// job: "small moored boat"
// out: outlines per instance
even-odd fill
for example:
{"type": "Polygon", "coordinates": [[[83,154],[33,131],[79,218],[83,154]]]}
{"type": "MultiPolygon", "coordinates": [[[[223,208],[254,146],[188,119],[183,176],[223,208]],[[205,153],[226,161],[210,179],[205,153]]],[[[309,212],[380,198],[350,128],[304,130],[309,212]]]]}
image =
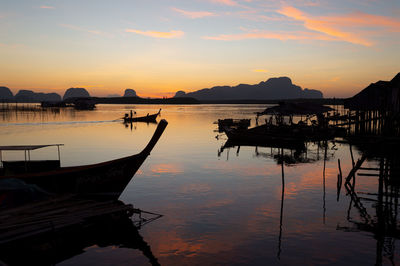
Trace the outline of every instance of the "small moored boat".
{"type": "Polygon", "coordinates": [[[241,129],[247,129],[250,125],[251,119],[218,119],[218,124],[219,132],[223,132],[226,127],[230,128],[241,129]]]}

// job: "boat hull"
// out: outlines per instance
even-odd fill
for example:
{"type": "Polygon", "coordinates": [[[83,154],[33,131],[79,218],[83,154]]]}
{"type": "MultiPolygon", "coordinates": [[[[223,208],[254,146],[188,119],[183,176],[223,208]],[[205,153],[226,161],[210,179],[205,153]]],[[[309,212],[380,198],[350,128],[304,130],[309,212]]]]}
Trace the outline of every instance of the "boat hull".
{"type": "Polygon", "coordinates": [[[160,115],[161,108],[160,111],[158,113],[150,115],[139,117],[128,117],[126,116],[122,119],[124,119],[124,123],[141,122],[145,122],[152,123],[156,122],[156,118],[160,115]]]}
{"type": "Polygon", "coordinates": [[[319,141],[332,139],[338,136],[342,136],[344,132],[342,132],[334,128],[321,128],[310,126],[294,126],[284,125],[280,126],[263,125],[245,130],[237,130],[225,128],[225,133],[231,141],[250,143],[255,144],[259,143],[261,144],[265,142],[269,144],[274,143],[279,143],[287,145],[309,141],[319,141]]]}
{"type": "Polygon", "coordinates": [[[33,184],[38,186],[49,193],[60,194],[75,194],[84,195],[92,197],[97,197],[118,198],[142,164],[146,159],[162,134],[168,123],[164,120],[161,120],[153,136],[143,151],[137,154],[122,158],[97,164],[81,166],[60,168],[60,169],[50,171],[33,173],[27,173],[10,176],[4,176],[0,178],[16,178],[23,181],[28,184],[33,184]]]}

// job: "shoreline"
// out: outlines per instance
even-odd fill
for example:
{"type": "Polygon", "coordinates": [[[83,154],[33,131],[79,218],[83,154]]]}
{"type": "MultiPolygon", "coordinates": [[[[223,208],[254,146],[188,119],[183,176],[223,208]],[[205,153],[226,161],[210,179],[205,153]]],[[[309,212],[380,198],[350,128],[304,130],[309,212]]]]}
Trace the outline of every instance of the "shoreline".
{"type": "MultiPolygon", "coordinates": [[[[283,99],[261,100],[250,99],[230,100],[205,100],[201,101],[194,98],[159,98],[153,99],[134,97],[105,98],[99,97],[91,97],[89,98],[74,98],[68,99],[62,102],[69,103],[73,103],[77,99],[82,99],[94,101],[95,104],[143,104],[166,105],[182,105],[191,104],[195,105],[208,104],[271,104],[277,104],[280,102],[306,102],[323,104],[328,105],[343,105],[346,98],[313,98],[283,99]]],[[[0,104],[30,103],[42,103],[37,101],[10,101],[0,100],[0,104]]]]}

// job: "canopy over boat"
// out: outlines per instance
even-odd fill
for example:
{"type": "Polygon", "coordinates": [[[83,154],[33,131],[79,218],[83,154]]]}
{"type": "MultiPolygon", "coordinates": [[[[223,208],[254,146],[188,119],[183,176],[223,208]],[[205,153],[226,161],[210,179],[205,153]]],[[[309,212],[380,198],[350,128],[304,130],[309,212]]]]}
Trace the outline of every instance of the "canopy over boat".
{"type": "Polygon", "coordinates": [[[58,146],[62,146],[65,144],[49,144],[45,145],[22,145],[4,146],[0,146],[0,151],[17,151],[21,150],[23,151],[34,150],[42,148],[51,146],[55,146],[60,147],[58,146]]]}
{"type": "Polygon", "coordinates": [[[262,112],[257,112],[258,116],[262,115],[275,114],[279,114],[284,116],[295,115],[314,115],[323,113],[331,111],[333,111],[333,109],[329,107],[320,104],[314,103],[296,103],[280,102],[278,106],[271,107],[266,109],[262,112]]]}
{"type": "MultiPolygon", "coordinates": [[[[30,151],[43,148],[48,147],[56,146],[58,150],[58,161],[60,161],[60,151],[59,147],[65,145],[63,144],[46,144],[44,145],[14,145],[4,146],[0,146],[0,166],[1,164],[4,168],[3,153],[3,151],[24,151],[25,155],[25,160],[23,161],[30,161],[30,151]]],[[[0,174],[1,176],[1,172],[0,174]]]]}

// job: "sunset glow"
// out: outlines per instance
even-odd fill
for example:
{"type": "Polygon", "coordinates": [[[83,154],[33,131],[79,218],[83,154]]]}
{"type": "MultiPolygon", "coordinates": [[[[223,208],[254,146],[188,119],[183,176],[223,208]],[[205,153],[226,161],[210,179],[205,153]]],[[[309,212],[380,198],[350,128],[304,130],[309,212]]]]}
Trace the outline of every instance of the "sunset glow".
{"type": "Polygon", "coordinates": [[[373,82],[390,79],[400,71],[400,54],[398,50],[400,43],[400,2],[396,0],[380,1],[362,1],[293,0],[279,1],[221,0],[193,1],[107,1],[101,0],[94,2],[73,0],[69,1],[7,1],[0,2],[0,86],[9,87],[14,94],[21,89],[29,89],[39,92],[56,92],[62,95],[70,87],[84,87],[94,96],[122,95],[126,88],[133,88],[140,97],[172,97],[179,89],[188,92],[215,86],[246,84],[255,84],[273,77],[288,76],[295,84],[305,88],[321,90],[325,97],[350,97],[373,82]]]}

